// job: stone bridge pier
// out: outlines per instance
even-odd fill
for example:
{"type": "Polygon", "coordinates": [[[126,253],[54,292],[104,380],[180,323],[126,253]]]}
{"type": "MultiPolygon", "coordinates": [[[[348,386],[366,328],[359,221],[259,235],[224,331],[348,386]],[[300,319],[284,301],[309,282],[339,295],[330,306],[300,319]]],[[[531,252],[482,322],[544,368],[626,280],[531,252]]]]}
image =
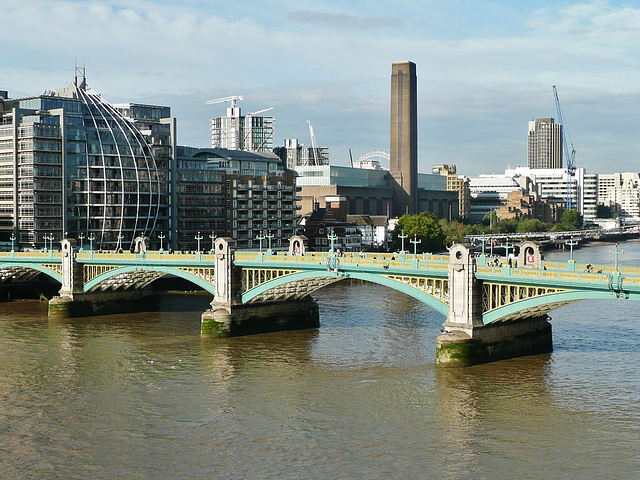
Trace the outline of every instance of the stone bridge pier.
{"type": "MultiPolygon", "coordinates": [[[[466,244],[456,244],[450,250],[448,275],[449,285],[449,310],[442,334],[437,338],[436,365],[450,367],[467,366],[514,357],[548,352],[552,351],[552,334],[548,316],[525,316],[505,321],[495,321],[485,325],[483,321],[483,282],[476,277],[477,264],[473,246],[466,244]]],[[[531,241],[522,245],[519,264],[526,268],[540,268],[541,258],[539,247],[531,241]]]]}
{"type": "Polygon", "coordinates": [[[58,294],[49,301],[48,314],[50,318],[65,318],[90,316],[97,313],[110,313],[114,311],[119,311],[134,304],[137,308],[144,308],[144,304],[140,300],[151,296],[152,292],[138,289],[122,290],[110,290],[91,292],[84,292],[83,265],[76,260],[77,251],[77,240],[70,238],[61,239],[62,269],[62,284],[58,294]],[[130,302],[135,299],[135,304],[130,302]]]}
{"type": "MultiPolygon", "coordinates": [[[[317,303],[308,295],[301,299],[251,303],[243,304],[241,298],[243,290],[242,280],[243,268],[234,264],[235,241],[227,237],[216,238],[214,243],[215,261],[215,295],[210,308],[201,315],[201,333],[216,337],[226,337],[276,331],[319,327],[319,309],[317,303]]],[[[292,247],[297,254],[304,254],[305,246],[301,237],[293,237],[291,241],[292,247]]]]}

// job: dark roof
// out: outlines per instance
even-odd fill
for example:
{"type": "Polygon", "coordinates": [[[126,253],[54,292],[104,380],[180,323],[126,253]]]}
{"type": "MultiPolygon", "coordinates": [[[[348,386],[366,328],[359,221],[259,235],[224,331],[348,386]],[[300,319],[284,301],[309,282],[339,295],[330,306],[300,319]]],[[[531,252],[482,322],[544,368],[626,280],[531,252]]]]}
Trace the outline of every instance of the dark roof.
{"type": "Polygon", "coordinates": [[[220,148],[198,148],[182,146],[178,147],[179,151],[180,149],[179,156],[186,157],[197,157],[216,158],[228,160],[259,161],[267,161],[272,162],[274,161],[283,162],[276,154],[265,152],[256,152],[240,150],[235,150],[220,148]]]}
{"type": "Polygon", "coordinates": [[[347,222],[359,225],[384,226],[387,224],[387,217],[383,215],[347,215],[347,222]]]}

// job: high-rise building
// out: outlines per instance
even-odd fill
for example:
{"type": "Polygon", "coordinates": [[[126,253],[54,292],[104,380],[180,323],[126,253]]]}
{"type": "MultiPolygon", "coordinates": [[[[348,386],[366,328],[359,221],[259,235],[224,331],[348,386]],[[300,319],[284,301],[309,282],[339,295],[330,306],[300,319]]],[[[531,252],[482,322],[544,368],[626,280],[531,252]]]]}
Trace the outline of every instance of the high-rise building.
{"type": "Polygon", "coordinates": [[[132,248],[137,237],[147,237],[151,248],[171,248],[175,250],[206,250],[212,236],[228,236],[235,239],[239,248],[256,248],[260,234],[266,235],[274,248],[283,247],[296,230],[298,217],[295,175],[275,154],[221,149],[202,149],[177,146],[176,122],[168,107],[129,103],[110,104],[88,86],[82,68],[67,88],[37,96],[13,99],[0,90],[0,244],[20,248],[54,248],[63,237],[74,238],[86,248],[109,250],[132,248]]]}
{"type": "Polygon", "coordinates": [[[400,216],[406,213],[413,214],[418,213],[418,200],[417,196],[418,182],[417,139],[417,79],[415,62],[396,62],[392,63],[391,90],[390,137],[390,173],[395,180],[394,191],[394,216],[400,216]]]}
{"type": "Polygon", "coordinates": [[[14,99],[5,97],[0,103],[0,240],[6,242],[10,237],[17,246],[39,248],[60,240],[63,236],[82,237],[93,244],[94,248],[128,248],[138,236],[149,236],[153,230],[169,230],[169,172],[175,137],[175,121],[171,118],[169,107],[130,104],[117,107],[109,104],[87,85],[83,69],[77,69],[74,81],[66,88],[54,92],[47,90],[43,95],[14,99]]]}
{"type": "Polygon", "coordinates": [[[554,118],[539,118],[529,122],[528,139],[528,167],[534,169],[544,169],[563,168],[562,139],[562,125],[554,122],[554,118]]]}
{"type": "Polygon", "coordinates": [[[257,116],[258,112],[252,113],[242,116],[240,107],[233,104],[227,108],[227,116],[211,119],[211,148],[223,148],[233,150],[241,150],[259,152],[273,152],[274,145],[273,141],[274,133],[274,118],[270,116],[257,116]]]}
{"type": "Polygon", "coordinates": [[[232,237],[239,249],[259,247],[261,236],[266,247],[266,238],[272,238],[269,242],[275,248],[286,246],[288,238],[294,235],[297,225],[297,201],[294,171],[286,168],[281,160],[274,154],[225,149],[178,147],[178,174],[180,179],[175,200],[178,206],[178,243],[185,249],[194,250],[197,245],[196,236],[202,236],[201,242],[213,235],[232,237]]]}

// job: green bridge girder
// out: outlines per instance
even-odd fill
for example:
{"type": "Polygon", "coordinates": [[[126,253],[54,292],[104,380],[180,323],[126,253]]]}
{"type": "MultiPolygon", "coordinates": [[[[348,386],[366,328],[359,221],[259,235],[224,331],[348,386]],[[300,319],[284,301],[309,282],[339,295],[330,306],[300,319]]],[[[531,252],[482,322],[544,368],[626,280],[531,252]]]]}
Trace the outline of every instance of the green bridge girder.
{"type": "Polygon", "coordinates": [[[382,285],[410,296],[425,304],[445,316],[448,314],[448,304],[414,287],[397,280],[392,279],[378,272],[373,272],[346,270],[340,271],[338,275],[331,271],[314,270],[298,272],[279,277],[264,283],[242,294],[242,303],[247,303],[269,291],[288,284],[294,284],[301,281],[310,279],[325,278],[335,279],[339,281],[350,279],[354,279],[366,281],[377,284],[382,285]]]}
{"type": "MultiPolygon", "coordinates": [[[[293,270],[297,272],[275,278],[243,293],[241,302],[246,303],[282,286],[317,279],[336,280],[357,279],[382,285],[410,296],[446,316],[448,312],[448,303],[410,284],[392,277],[446,280],[448,275],[447,256],[407,255],[397,259],[389,254],[367,254],[364,259],[355,256],[335,257],[319,253],[301,257],[280,254],[260,255],[256,252],[236,252],[235,265],[243,268],[293,270]]],[[[603,299],[620,298],[640,302],[640,268],[629,267],[616,269],[612,266],[596,266],[600,273],[584,272],[584,265],[567,262],[546,262],[543,270],[505,267],[488,267],[480,261],[474,276],[485,283],[507,287],[540,288],[554,288],[556,292],[508,301],[483,313],[483,323],[487,324],[529,312],[540,314],[570,303],[588,299],[603,299]]],[[[142,285],[147,280],[152,281],[164,275],[171,275],[189,281],[213,295],[215,291],[214,285],[188,269],[214,268],[215,255],[201,254],[170,254],[150,251],[147,255],[85,252],[77,254],[77,262],[86,265],[117,267],[97,275],[82,286],[85,292],[94,291],[115,278],[139,275],[142,285]]],[[[55,270],[62,264],[60,252],[0,252],[0,269],[31,269],[47,276],[58,282],[62,282],[62,275],[55,270]]]]}

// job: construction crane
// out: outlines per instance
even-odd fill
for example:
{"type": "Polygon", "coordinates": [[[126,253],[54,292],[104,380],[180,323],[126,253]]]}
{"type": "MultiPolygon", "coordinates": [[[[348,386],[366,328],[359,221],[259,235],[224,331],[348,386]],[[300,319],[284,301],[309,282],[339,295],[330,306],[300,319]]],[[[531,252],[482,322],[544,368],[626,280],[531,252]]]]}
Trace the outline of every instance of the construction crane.
{"type": "Polygon", "coordinates": [[[243,100],[243,96],[226,96],[228,97],[217,98],[219,99],[210,100],[206,102],[207,105],[221,103],[227,102],[231,102],[231,108],[235,108],[236,101],[241,101],[243,100]]]}
{"type": "Polygon", "coordinates": [[[247,116],[254,116],[258,114],[266,112],[271,110],[275,107],[271,107],[247,114],[247,116]]]}
{"type": "Polygon", "coordinates": [[[558,119],[559,123],[562,125],[561,129],[562,137],[562,144],[567,166],[567,181],[566,206],[567,210],[572,209],[573,205],[572,204],[572,178],[575,174],[574,156],[576,152],[573,144],[568,134],[562,114],[558,95],[556,86],[554,84],[553,89],[558,119]],[[569,143],[571,147],[571,151],[569,151],[569,143]]]}
{"type": "Polygon", "coordinates": [[[308,120],[307,119],[308,126],[309,124],[309,129],[311,138],[313,155],[314,159],[314,165],[319,165],[318,153],[318,149],[314,133],[313,127],[310,121],[308,120]]]}

